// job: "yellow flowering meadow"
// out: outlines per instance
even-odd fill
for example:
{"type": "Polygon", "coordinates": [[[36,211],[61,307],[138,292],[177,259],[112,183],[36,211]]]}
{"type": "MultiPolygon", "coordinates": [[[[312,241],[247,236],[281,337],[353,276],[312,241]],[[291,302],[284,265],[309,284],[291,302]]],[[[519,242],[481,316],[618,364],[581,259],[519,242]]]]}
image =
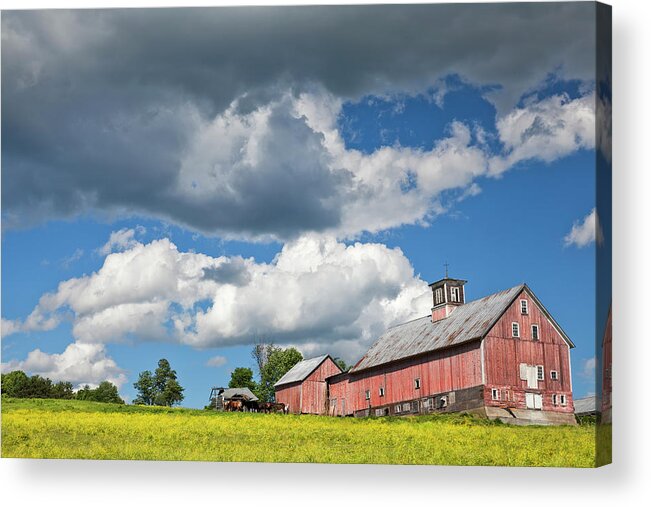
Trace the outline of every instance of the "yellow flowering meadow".
{"type": "Polygon", "coordinates": [[[116,405],[70,400],[45,400],[11,399],[2,397],[2,457],[41,458],[290,462],[529,466],[590,467],[595,464],[595,430],[593,426],[561,427],[512,427],[458,415],[360,419],[270,414],[221,413],[188,409],[116,405]]]}

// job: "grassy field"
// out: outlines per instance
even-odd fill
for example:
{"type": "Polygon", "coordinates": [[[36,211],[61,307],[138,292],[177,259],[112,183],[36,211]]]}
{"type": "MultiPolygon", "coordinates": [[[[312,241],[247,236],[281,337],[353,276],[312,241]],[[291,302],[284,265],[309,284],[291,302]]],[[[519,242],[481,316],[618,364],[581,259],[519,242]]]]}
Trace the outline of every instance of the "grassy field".
{"type": "Polygon", "coordinates": [[[589,467],[595,464],[595,426],[563,427],[514,427],[457,415],[359,419],[267,414],[220,413],[197,410],[113,405],[79,401],[11,399],[2,398],[2,457],[155,460],[353,463],[589,467]]]}

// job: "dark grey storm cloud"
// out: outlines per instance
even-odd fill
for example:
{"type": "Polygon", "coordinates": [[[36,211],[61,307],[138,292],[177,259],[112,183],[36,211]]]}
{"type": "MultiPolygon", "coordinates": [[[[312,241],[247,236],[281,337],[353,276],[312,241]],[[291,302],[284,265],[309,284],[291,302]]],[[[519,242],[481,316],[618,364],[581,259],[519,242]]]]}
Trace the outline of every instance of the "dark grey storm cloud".
{"type": "Polygon", "coordinates": [[[5,227],[25,226],[49,218],[75,216],[83,212],[136,213],[164,218],[201,231],[257,237],[289,237],[303,231],[334,228],[341,219],[341,207],[351,194],[349,173],[331,170],[319,136],[301,122],[290,122],[277,111],[271,113],[270,124],[278,133],[262,171],[234,161],[230,173],[220,172],[220,187],[199,198],[179,189],[180,172],[199,125],[210,121],[240,96],[237,113],[250,113],[290,89],[297,92],[316,85],[336,96],[355,99],[363,94],[421,90],[453,72],[474,83],[503,87],[491,96],[500,112],[508,110],[526,90],[540,83],[549,72],[559,72],[564,78],[594,79],[594,3],[569,3],[331,7],[220,8],[2,12],[2,211],[5,227]]]}
{"type": "Polygon", "coordinates": [[[243,286],[248,284],[251,280],[251,276],[245,261],[240,257],[234,257],[227,260],[216,267],[206,268],[203,269],[203,278],[217,282],[219,284],[229,284],[237,286],[243,286]]]}

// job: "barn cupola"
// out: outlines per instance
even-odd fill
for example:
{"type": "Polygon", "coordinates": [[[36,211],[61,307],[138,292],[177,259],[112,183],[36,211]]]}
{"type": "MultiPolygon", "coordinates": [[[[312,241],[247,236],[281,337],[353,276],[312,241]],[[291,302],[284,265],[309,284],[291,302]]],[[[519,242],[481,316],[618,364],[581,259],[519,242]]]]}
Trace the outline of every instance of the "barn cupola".
{"type": "Polygon", "coordinates": [[[455,308],[465,303],[465,293],[464,286],[467,282],[463,280],[451,278],[447,277],[447,268],[446,270],[446,277],[429,285],[432,289],[433,296],[432,321],[435,322],[448,317],[453,312],[455,308]]]}

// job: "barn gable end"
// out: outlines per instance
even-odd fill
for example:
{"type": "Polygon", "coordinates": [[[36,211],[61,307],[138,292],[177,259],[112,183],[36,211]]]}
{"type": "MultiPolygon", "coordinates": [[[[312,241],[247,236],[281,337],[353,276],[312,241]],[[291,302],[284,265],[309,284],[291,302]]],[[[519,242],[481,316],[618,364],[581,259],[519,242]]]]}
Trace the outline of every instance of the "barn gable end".
{"type": "Polygon", "coordinates": [[[343,372],[329,355],[325,355],[299,362],[290,370],[275,384],[276,394],[276,401],[285,404],[291,413],[318,414],[327,414],[327,385],[326,378],[343,372]]]}
{"type": "Polygon", "coordinates": [[[524,286],[496,322],[491,327],[482,342],[482,356],[484,367],[485,401],[487,407],[497,407],[525,411],[532,408],[548,412],[573,413],[571,370],[569,351],[574,345],[529,288],[524,286]]]}

